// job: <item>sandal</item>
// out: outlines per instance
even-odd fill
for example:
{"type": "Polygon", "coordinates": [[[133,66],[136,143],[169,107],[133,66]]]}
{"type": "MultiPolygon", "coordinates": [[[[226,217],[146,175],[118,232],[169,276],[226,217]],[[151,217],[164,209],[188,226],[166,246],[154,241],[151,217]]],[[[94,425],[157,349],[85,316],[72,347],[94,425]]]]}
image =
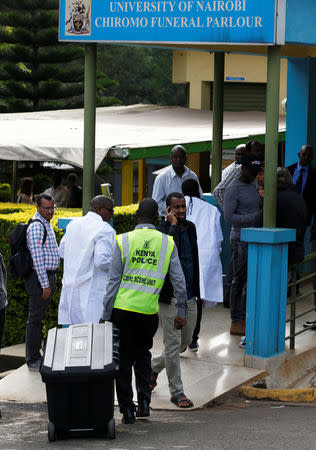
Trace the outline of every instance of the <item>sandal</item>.
{"type": "Polygon", "coordinates": [[[158,373],[157,373],[152,370],[150,378],[150,384],[149,386],[151,391],[153,391],[157,385],[157,383],[158,373]]]}
{"type": "Polygon", "coordinates": [[[193,402],[189,399],[186,397],[184,393],[180,393],[176,395],[172,397],[171,397],[170,401],[180,408],[189,408],[194,406],[193,402]]]}

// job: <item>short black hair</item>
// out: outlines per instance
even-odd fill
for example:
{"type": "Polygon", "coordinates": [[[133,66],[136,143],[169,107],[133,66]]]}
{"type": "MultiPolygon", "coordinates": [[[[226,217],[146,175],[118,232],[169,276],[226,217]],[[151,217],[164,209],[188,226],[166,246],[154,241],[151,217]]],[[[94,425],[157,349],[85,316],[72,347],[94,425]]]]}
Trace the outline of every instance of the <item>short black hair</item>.
{"type": "Polygon", "coordinates": [[[74,173],[72,173],[68,175],[68,180],[70,181],[77,182],[78,180],[78,178],[76,174],[74,173]]]}
{"type": "Polygon", "coordinates": [[[181,188],[182,188],[182,192],[184,196],[187,196],[200,198],[199,186],[198,182],[194,179],[193,178],[189,178],[183,182],[181,188]]]}
{"type": "Polygon", "coordinates": [[[138,218],[149,219],[149,221],[151,221],[155,220],[158,215],[158,206],[157,202],[153,199],[149,198],[145,198],[140,201],[136,215],[138,218]]]}
{"type": "Polygon", "coordinates": [[[45,193],[42,193],[37,196],[36,202],[38,206],[41,206],[41,200],[44,199],[50,201],[55,199],[50,195],[45,193]]]}
{"type": "Polygon", "coordinates": [[[184,199],[184,195],[182,193],[176,192],[172,192],[174,193],[170,193],[166,198],[166,205],[167,207],[170,206],[171,200],[173,198],[184,199]]]}

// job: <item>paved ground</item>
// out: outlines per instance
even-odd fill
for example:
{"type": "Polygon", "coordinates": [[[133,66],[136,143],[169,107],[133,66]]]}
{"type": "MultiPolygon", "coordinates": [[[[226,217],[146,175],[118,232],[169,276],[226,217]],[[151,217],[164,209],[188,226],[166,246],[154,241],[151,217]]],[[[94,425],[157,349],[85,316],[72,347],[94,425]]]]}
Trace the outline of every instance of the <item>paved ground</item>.
{"type": "MultiPolygon", "coordinates": [[[[244,367],[244,350],[239,347],[240,336],[230,336],[229,331],[230,324],[229,311],[220,304],[211,308],[204,308],[200,342],[200,347],[198,353],[193,353],[188,350],[181,355],[181,364],[182,378],[186,395],[193,400],[196,407],[200,407],[217,397],[261,374],[262,371],[244,367]]],[[[45,386],[41,381],[39,374],[31,372],[24,366],[0,381],[0,401],[6,400],[20,402],[46,402],[45,386]]],[[[178,409],[171,402],[166,373],[164,371],[159,375],[157,388],[153,391],[152,404],[154,409],[178,409]]],[[[163,348],[161,326],[154,339],[153,356],[160,354],[163,348]]],[[[24,344],[1,350],[3,355],[13,354],[24,355],[24,344]]]]}
{"type": "Polygon", "coordinates": [[[285,404],[273,402],[264,402],[250,401],[240,398],[234,398],[212,408],[190,411],[153,411],[149,420],[138,420],[134,425],[124,425],[120,423],[120,415],[116,409],[115,414],[117,422],[117,436],[115,440],[106,440],[101,438],[87,437],[68,439],[48,444],[47,439],[47,413],[45,404],[32,404],[0,403],[2,414],[0,421],[1,436],[0,449],[29,449],[38,450],[52,449],[105,448],[110,450],[127,449],[228,449],[257,449],[261,450],[272,449],[285,450],[316,449],[316,404],[285,404]]]}

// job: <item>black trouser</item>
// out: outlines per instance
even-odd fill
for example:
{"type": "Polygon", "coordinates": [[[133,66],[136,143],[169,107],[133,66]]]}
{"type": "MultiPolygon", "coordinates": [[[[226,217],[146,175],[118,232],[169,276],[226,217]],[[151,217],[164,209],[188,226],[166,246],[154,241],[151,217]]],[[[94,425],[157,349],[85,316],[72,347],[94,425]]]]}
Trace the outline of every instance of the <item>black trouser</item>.
{"type": "Polygon", "coordinates": [[[120,341],[119,354],[120,360],[119,365],[119,369],[116,381],[116,387],[120,410],[121,414],[128,408],[135,410],[135,406],[133,402],[132,375],[132,369],[134,366],[138,402],[146,400],[150,403],[151,395],[150,385],[151,367],[151,354],[150,350],[153,344],[153,339],[158,327],[158,314],[150,315],[137,313],[114,308],[112,314],[111,320],[119,330],[120,341]]]}
{"type": "Polygon", "coordinates": [[[2,308],[1,310],[0,308],[0,350],[2,347],[2,337],[4,329],[5,321],[6,308],[2,308]]]}
{"type": "Polygon", "coordinates": [[[231,316],[232,322],[239,322],[245,319],[246,307],[245,295],[243,295],[243,290],[247,280],[247,270],[248,248],[247,242],[240,241],[239,239],[232,239],[231,242],[232,251],[233,267],[233,278],[231,286],[230,297],[230,306],[231,316]]]}
{"type": "Polygon", "coordinates": [[[197,320],[195,328],[193,334],[192,338],[192,342],[197,342],[199,338],[200,328],[201,324],[202,312],[203,301],[199,298],[198,297],[196,304],[197,302],[197,320]]]}
{"type": "MultiPolygon", "coordinates": [[[[29,310],[26,328],[26,362],[29,363],[41,359],[40,348],[41,348],[42,332],[42,320],[44,319],[45,313],[48,307],[50,298],[45,300],[42,297],[43,290],[39,283],[37,275],[34,270],[27,278],[25,284],[27,292],[29,296],[29,310]]],[[[56,290],[56,273],[53,271],[47,271],[48,278],[52,296],[56,290]]]]}
{"type": "Polygon", "coordinates": [[[233,258],[231,254],[228,270],[228,271],[225,277],[224,278],[224,284],[223,289],[224,293],[223,297],[223,303],[225,307],[229,307],[230,305],[230,295],[231,285],[233,277],[233,258]]]}

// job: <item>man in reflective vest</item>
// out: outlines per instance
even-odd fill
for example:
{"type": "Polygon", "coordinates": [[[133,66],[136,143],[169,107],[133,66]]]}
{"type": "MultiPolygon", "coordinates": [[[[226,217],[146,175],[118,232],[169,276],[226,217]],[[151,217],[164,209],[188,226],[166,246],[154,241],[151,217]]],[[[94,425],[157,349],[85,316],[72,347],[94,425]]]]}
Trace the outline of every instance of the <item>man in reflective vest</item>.
{"type": "Polygon", "coordinates": [[[151,396],[150,384],[151,368],[151,355],[150,350],[153,344],[153,339],[158,327],[158,299],[168,271],[177,301],[177,314],[174,321],[175,329],[180,329],[186,324],[186,294],[185,281],[177,250],[172,238],[156,230],[154,225],[158,220],[158,205],[154,200],[147,198],[140,202],[136,215],[138,224],[134,231],[117,236],[117,240],[113,253],[111,269],[104,299],[104,308],[100,321],[110,320],[119,328],[120,338],[120,364],[116,384],[117,394],[123,423],[135,423],[135,406],[133,402],[132,377],[132,368],[134,367],[137,388],[138,408],[136,412],[136,417],[146,417],[150,415],[149,408],[151,396]]]}

